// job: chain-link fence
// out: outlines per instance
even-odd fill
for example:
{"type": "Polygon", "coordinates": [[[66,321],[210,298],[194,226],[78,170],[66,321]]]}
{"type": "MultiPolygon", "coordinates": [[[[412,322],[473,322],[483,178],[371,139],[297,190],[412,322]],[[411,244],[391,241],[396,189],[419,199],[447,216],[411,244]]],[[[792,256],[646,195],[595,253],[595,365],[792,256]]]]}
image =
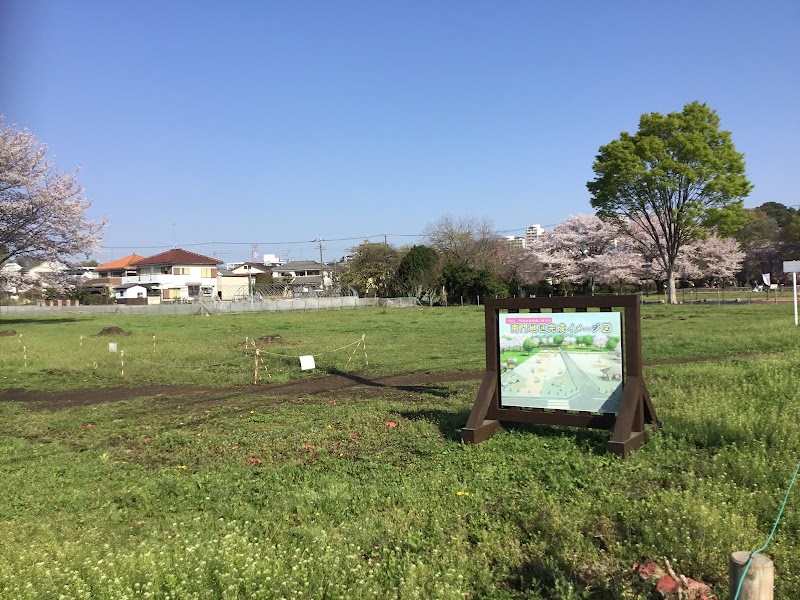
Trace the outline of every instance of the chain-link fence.
{"type": "Polygon", "coordinates": [[[333,297],[265,298],[259,299],[254,297],[235,301],[220,301],[204,300],[185,303],[166,303],[146,305],[111,304],[107,305],[37,306],[32,305],[0,306],[0,315],[20,313],[51,314],[74,314],[78,313],[101,314],[211,314],[260,312],[308,311],[312,310],[351,309],[370,307],[379,307],[404,308],[416,306],[416,299],[412,297],[394,298],[361,298],[353,296],[333,297]]]}

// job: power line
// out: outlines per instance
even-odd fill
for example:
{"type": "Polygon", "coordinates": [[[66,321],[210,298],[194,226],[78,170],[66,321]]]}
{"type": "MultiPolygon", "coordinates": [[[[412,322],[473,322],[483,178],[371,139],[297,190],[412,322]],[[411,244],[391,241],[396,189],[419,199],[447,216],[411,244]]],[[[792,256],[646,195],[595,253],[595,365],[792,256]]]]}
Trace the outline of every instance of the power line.
{"type": "MultiPolygon", "coordinates": [[[[310,239],[283,241],[238,242],[219,241],[197,242],[178,244],[174,239],[172,243],[144,246],[133,244],[122,246],[101,245],[101,251],[110,250],[126,250],[134,247],[143,250],[159,249],[171,247],[193,248],[207,246],[213,247],[220,246],[238,246],[251,247],[255,244],[267,247],[271,246],[316,245],[322,242],[343,242],[378,239],[386,240],[390,238],[424,238],[428,235],[424,233],[409,234],[405,233],[386,233],[380,234],[334,238],[321,237],[316,239],[310,239]]],[[[524,232],[526,227],[495,231],[499,234],[508,234],[518,232],[524,232]]],[[[545,228],[552,228],[555,224],[541,226],[545,228]]]]}

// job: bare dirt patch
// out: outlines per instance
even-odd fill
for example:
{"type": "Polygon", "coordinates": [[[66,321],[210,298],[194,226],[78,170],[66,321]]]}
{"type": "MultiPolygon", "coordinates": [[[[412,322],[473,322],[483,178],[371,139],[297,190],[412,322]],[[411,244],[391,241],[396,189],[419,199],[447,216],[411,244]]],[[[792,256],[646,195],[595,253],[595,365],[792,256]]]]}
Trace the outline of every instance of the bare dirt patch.
{"type": "MultiPolygon", "coordinates": [[[[54,392],[50,391],[34,391],[17,388],[0,390],[0,402],[15,402],[24,403],[37,410],[53,410],[145,398],[157,397],[165,399],[180,398],[180,402],[198,409],[232,397],[258,396],[270,398],[291,397],[296,401],[312,403],[319,400],[357,397],[363,399],[378,398],[390,396],[411,399],[423,394],[445,397],[451,393],[444,384],[465,381],[477,381],[482,378],[483,372],[447,372],[443,373],[421,372],[402,375],[374,378],[362,373],[336,373],[307,380],[274,385],[267,382],[257,386],[208,387],[185,385],[149,385],[127,388],[94,388],[54,392]]],[[[764,355],[742,354],[734,355],[652,360],[643,361],[644,366],[672,365],[731,360],[750,360],[764,355]]]]}
{"type": "Polygon", "coordinates": [[[14,336],[18,334],[17,333],[16,330],[11,329],[7,330],[0,331],[0,337],[10,336],[14,336]]]}
{"type": "Polygon", "coordinates": [[[130,336],[131,334],[118,327],[108,327],[103,329],[96,335],[101,336],[130,336]]]}
{"type": "Polygon", "coordinates": [[[55,410],[79,406],[88,406],[147,397],[189,397],[191,404],[197,407],[233,396],[292,397],[300,401],[311,400],[316,396],[323,398],[335,398],[353,396],[364,398],[379,397],[394,393],[443,395],[448,392],[441,384],[463,381],[480,380],[482,372],[460,372],[438,373],[425,372],[380,378],[371,378],[362,374],[346,373],[329,375],[314,379],[277,385],[240,386],[223,388],[192,386],[149,385],[132,388],[95,388],[54,392],[48,391],[34,391],[15,388],[0,391],[0,402],[15,402],[24,403],[37,410],[55,410]]]}

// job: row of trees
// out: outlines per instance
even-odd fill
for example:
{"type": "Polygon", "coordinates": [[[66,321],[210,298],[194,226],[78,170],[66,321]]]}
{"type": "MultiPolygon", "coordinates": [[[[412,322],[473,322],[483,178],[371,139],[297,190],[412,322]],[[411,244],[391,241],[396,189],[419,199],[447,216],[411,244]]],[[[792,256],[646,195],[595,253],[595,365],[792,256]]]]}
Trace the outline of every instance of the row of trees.
{"type": "MultiPolygon", "coordinates": [[[[342,273],[343,282],[354,287],[362,294],[383,296],[408,295],[435,299],[443,294],[453,300],[473,301],[478,297],[504,297],[515,295],[574,292],[591,294],[597,291],[616,291],[653,282],[666,285],[668,279],[667,268],[653,248],[643,253],[641,242],[628,230],[593,215],[575,215],[541,235],[532,246],[525,249],[511,246],[508,241],[494,232],[487,221],[446,217],[427,227],[425,244],[399,248],[384,244],[365,243],[353,249],[353,257],[342,273]]],[[[711,286],[748,285],[747,275],[741,268],[747,257],[738,239],[712,233],[705,237],[699,237],[684,245],[675,260],[673,270],[677,278],[692,284],[711,286]]]]}
{"type": "MultiPolygon", "coordinates": [[[[780,260],[797,257],[800,246],[800,217],[795,210],[773,202],[747,212],[742,204],[752,187],[745,174],[744,156],[735,149],[730,132],[721,129],[718,114],[703,103],[691,102],[680,112],[642,114],[636,134],[622,132],[619,138],[601,146],[593,164],[595,178],[587,184],[596,215],[574,215],[526,249],[512,248],[497,237],[489,220],[443,218],[426,228],[425,245],[399,249],[377,243],[358,246],[341,279],[366,295],[425,294],[430,299],[443,294],[471,299],[480,296],[503,296],[547,291],[552,284],[578,286],[591,294],[598,285],[616,287],[648,280],[663,282],[670,302],[676,302],[675,286],[678,279],[730,280],[739,270],[742,281],[750,281],[767,272],[778,273],[780,260]]],[[[3,127],[0,119],[0,265],[12,257],[39,254],[55,261],[80,253],[91,253],[97,246],[103,224],[86,219],[88,204],[74,175],[55,172],[45,156],[46,149],[29,132],[3,127]]]]}
{"type": "Polygon", "coordinates": [[[587,186],[596,215],[575,215],[544,235],[530,248],[523,251],[505,246],[486,221],[443,219],[428,228],[426,246],[404,250],[357,248],[355,260],[345,273],[346,281],[363,292],[386,293],[426,289],[434,283],[448,294],[470,298],[478,295],[501,296],[525,291],[537,281],[552,284],[577,286],[592,294],[597,285],[616,287],[651,280],[664,284],[669,302],[677,302],[676,287],[678,279],[728,282],[738,273],[744,283],[758,274],[776,270],[778,261],[795,254],[800,224],[795,211],[772,202],[748,212],[742,203],[753,187],[745,175],[744,156],[735,149],[730,132],[721,129],[718,114],[703,103],[691,102],[680,112],[642,114],[636,134],[622,132],[618,138],[601,147],[593,165],[595,177],[587,186]],[[381,271],[370,272],[368,253],[382,252],[381,271]],[[425,277],[408,277],[421,271],[425,277]]]}
{"type": "Polygon", "coordinates": [[[750,281],[760,280],[761,274],[770,273],[774,281],[780,278],[782,271],[782,262],[786,260],[800,260],[800,211],[776,202],[768,202],[755,209],[748,210],[745,224],[735,235],[745,253],[745,258],[742,268],[743,279],[750,281]]]}

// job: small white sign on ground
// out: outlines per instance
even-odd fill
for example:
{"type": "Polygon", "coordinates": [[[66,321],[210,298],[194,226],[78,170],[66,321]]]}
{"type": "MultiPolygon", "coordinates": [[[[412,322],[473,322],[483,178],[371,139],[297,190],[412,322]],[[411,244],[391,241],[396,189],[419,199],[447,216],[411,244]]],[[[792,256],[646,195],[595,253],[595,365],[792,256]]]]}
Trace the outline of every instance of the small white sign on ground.
{"type": "Polygon", "coordinates": [[[309,355],[300,356],[300,365],[302,370],[310,370],[315,369],[315,360],[313,356],[309,355]]]}
{"type": "Polygon", "coordinates": [[[109,343],[108,348],[109,346],[109,352],[117,352],[117,343],[109,343]]]}

